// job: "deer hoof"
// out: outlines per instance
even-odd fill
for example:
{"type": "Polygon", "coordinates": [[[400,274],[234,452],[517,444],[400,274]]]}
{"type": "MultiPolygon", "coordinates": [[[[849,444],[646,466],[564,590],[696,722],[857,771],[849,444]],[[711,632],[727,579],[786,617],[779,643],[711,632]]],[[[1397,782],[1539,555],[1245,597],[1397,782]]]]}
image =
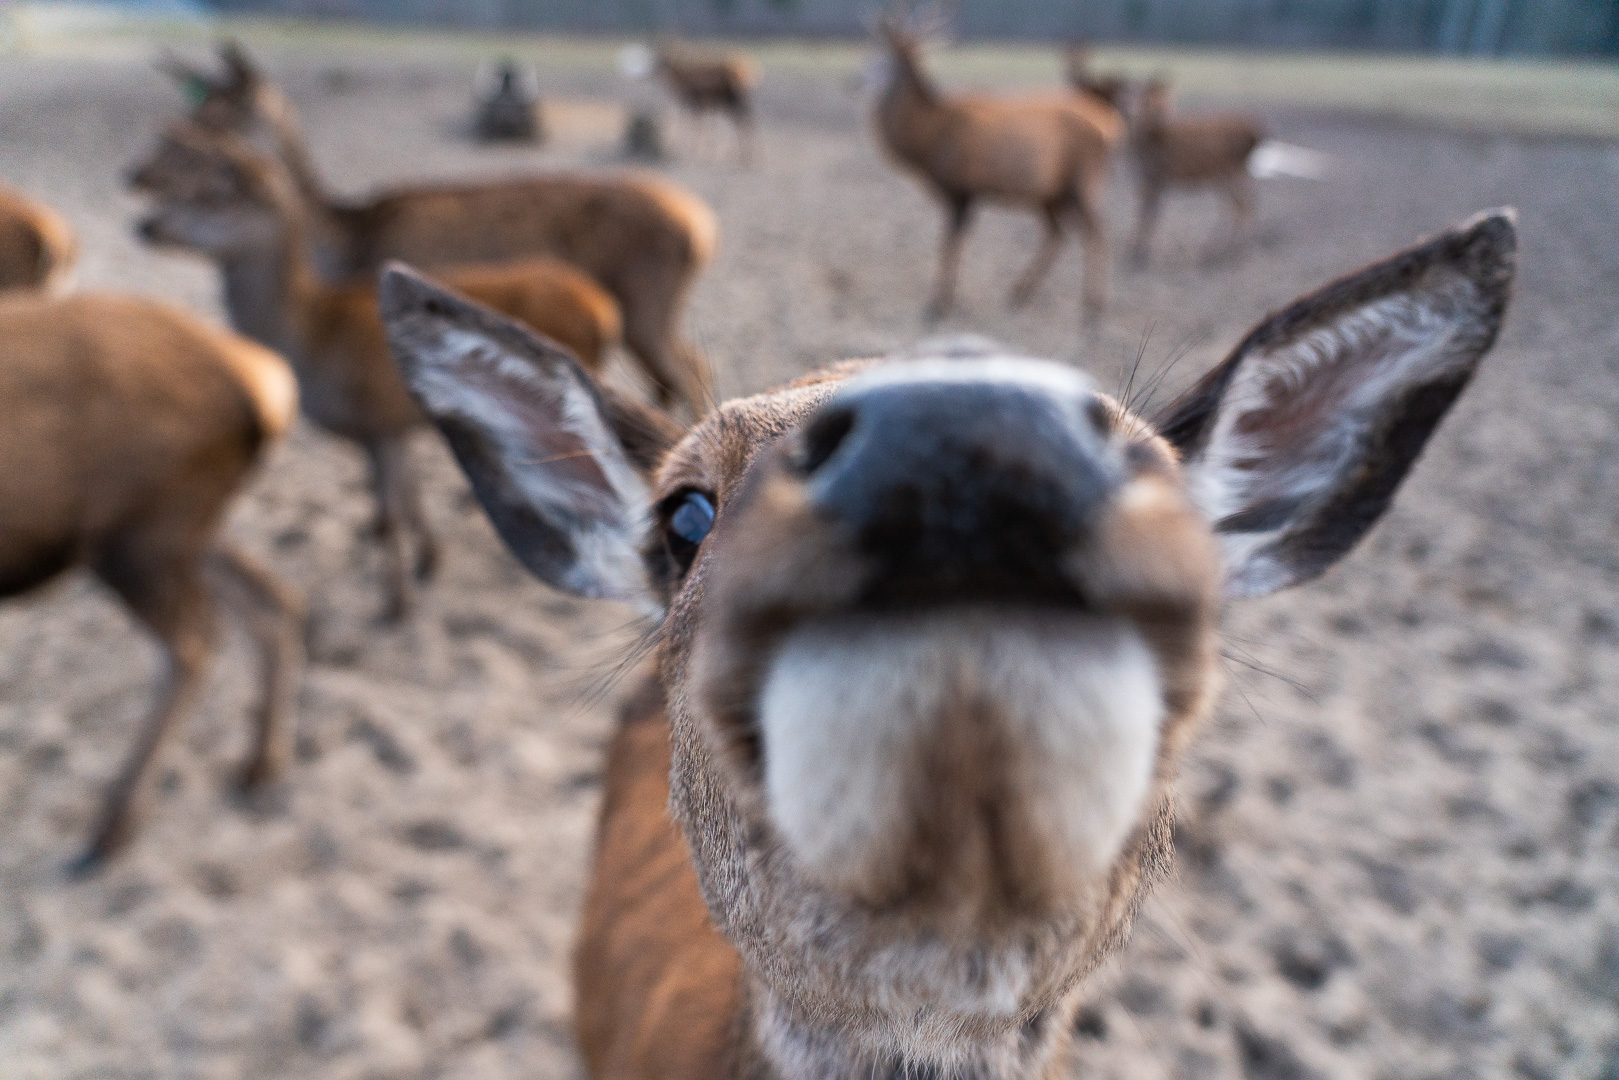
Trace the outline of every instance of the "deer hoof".
{"type": "Polygon", "coordinates": [[[109,862],[109,854],[92,846],[68,862],[63,869],[64,876],[71,881],[84,881],[97,875],[109,862]]]}
{"type": "Polygon", "coordinates": [[[130,834],[130,827],[121,821],[102,829],[80,854],[66,864],[64,874],[69,880],[82,881],[97,875],[126,843],[130,834]]]}

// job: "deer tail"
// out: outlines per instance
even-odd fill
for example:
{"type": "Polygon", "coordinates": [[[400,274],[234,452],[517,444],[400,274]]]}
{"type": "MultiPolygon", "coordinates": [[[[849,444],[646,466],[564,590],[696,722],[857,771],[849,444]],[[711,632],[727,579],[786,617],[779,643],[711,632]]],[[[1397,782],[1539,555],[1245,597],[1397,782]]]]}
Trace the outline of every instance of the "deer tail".
{"type": "Polygon", "coordinates": [[[1267,139],[1257,145],[1247,158],[1247,168],[1250,175],[1260,179],[1281,176],[1313,180],[1324,180],[1330,170],[1330,158],[1321,152],[1273,140],[1267,139]]]}

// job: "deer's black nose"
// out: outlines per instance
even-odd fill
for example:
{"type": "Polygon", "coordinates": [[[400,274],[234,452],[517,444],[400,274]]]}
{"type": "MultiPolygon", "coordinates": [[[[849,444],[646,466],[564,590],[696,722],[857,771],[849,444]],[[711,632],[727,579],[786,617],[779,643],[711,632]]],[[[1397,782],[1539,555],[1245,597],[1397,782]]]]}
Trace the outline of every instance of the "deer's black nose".
{"type": "Polygon", "coordinates": [[[848,529],[855,545],[873,563],[867,600],[878,605],[1009,599],[1072,599],[1075,593],[1063,566],[1122,477],[1122,463],[1109,442],[1105,416],[1088,380],[1067,368],[1034,362],[993,365],[955,362],[899,366],[853,381],[807,423],[798,458],[817,511],[848,529]]]}

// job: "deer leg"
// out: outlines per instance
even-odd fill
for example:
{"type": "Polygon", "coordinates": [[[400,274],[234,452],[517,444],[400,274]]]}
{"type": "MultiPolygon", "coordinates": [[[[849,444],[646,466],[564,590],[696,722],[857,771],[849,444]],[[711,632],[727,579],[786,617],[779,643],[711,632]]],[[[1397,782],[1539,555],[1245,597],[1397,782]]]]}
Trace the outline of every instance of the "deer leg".
{"type": "Polygon", "coordinates": [[[397,622],[408,616],[414,600],[409,562],[407,529],[408,515],[401,504],[401,486],[410,482],[405,456],[405,439],[396,436],[371,440],[366,444],[374,496],[377,502],[381,536],[387,556],[388,599],[383,614],[384,621],[397,622]]]}
{"type": "Polygon", "coordinates": [[[936,322],[949,314],[953,306],[962,244],[971,219],[972,203],[968,196],[952,196],[947,207],[946,228],[941,247],[937,281],[934,294],[924,311],[924,319],[929,322],[936,322]]]}
{"type": "Polygon", "coordinates": [[[395,499],[404,523],[416,538],[416,556],[413,569],[417,581],[429,581],[437,571],[440,550],[438,540],[424,513],[417,470],[408,452],[407,444],[402,439],[398,444],[398,455],[391,477],[395,490],[395,499]]]}
{"type": "Polygon", "coordinates": [[[732,118],[738,141],[739,165],[745,169],[750,167],[753,159],[753,147],[755,132],[752,116],[747,107],[739,105],[732,110],[732,118]]]}
{"type": "Polygon", "coordinates": [[[164,651],[167,668],[156,701],[143,724],[133,748],[104,797],[103,806],[86,849],[68,868],[77,877],[94,872],[132,836],[141,778],[165,735],[192,705],[201,691],[212,646],[213,604],[200,575],[196,554],[182,546],[177,550],[159,538],[140,537],[116,543],[96,568],[98,575],[123,598],[137,617],[157,636],[164,651]]]}
{"type": "Polygon", "coordinates": [[[1161,185],[1148,181],[1141,184],[1136,230],[1131,256],[1132,265],[1138,268],[1144,268],[1149,262],[1149,247],[1161,206],[1163,192],[1161,185]]]}
{"type": "Polygon", "coordinates": [[[1254,206],[1254,188],[1252,178],[1244,171],[1234,179],[1229,186],[1228,193],[1232,211],[1231,234],[1228,243],[1228,250],[1232,256],[1238,254],[1244,245],[1251,231],[1254,206]]]}
{"type": "Polygon", "coordinates": [[[1095,190],[1081,198],[1076,208],[1082,236],[1084,265],[1082,312],[1083,322],[1091,323],[1100,318],[1106,302],[1109,255],[1108,239],[1100,210],[1100,190],[1095,190]]]}
{"type": "Polygon", "coordinates": [[[706,162],[709,157],[709,132],[711,128],[706,111],[698,108],[693,110],[690,114],[692,122],[692,154],[693,160],[706,162]]]}
{"type": "Polygon", "coordinates": [[[302,627],[305,606],[301,595],[271,574],[261,563],[235,548],[220,546],[211,555],[210,566],[224,588],[227,602],[237,607],[255,641],[261,660],[261,691],[255,714],[254,743],[239,775],[239,787],[249,791],[259,788],[276,776],[290,759],[288,734],[282,718],[289,714],[304,658],[302,627]]]}
{"type": "Polygon", "coordinates": [[[1042,212],[1045,219],[1045,233],[1040,246],[1024,273],[1013,286],[1008,297],[1008,305],[1013,308],[1020,308],[1029,302],[1056,259],[1062,240],[1062,206],[1058,204],[1045,207],[1042,212]]]}

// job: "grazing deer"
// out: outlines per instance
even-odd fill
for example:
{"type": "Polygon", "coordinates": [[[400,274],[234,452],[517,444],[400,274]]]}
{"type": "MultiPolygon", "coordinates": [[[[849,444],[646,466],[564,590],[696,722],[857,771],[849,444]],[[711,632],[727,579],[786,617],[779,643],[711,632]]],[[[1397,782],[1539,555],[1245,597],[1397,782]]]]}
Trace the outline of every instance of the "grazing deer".
{"type": "Polygon", "coordinates": [[[64,217],[50,207],[38,202],[11,188],[0,186],[0,291],[16,289],[35,289],[58,295],[69,288],[77,254],[77,241],[73,230],[64,217]]]}
{"type": "Polygon", "coordinates": [[[474,132],[478,138],[488,141],[543,142],[545,135],[538,99],[532,83],[532,75],[526,76],[512,60],[505,60],[499,65],[495,86],[479,101],[474,120],[474,132]]]}
{"type": "Polygon", "coordinates": [[[669,41],[661,41],[653,54],[653,69],[696,124],[708,113],[723,113],[729,117],[737,134],[739,161],[745,166],[751,162],[754,137],[753,92],[758,80],[758,69],[751,59],[738,53],[704,54],[669,41]]]}
{"type": "Polygon", "coordinates": [[[400,268],[386,272],[379,295],[392,346],[422,406],[438,423],[509,549],[539,578],[570,593],[631,601],[658,619],[656,675],[630,700],[611,746],[594,863],[576,955],[576,1026],[586,1061],[597,1080],[925,1076],[1024,1080],[1061,1075],[1083,976],[1123,942],[1143,893],[1169,870],[1176,765],[1217,698],[1220,600],[1266,594],[1320,575],[1369,530],[1495,338],[1508,301],[1516,245],[1511,211],[1490,213],[1306,296],[1259,324],[1226,359],[1152,420],[1133,415],[1071,367],[996,355],[845,363],[723,407],[662,452],[563,352],[400,268]]]}
{"type": "Polygon", "coordinates": [[[945,207],[946,223],[936,287],[926,312],[930,320],[944,317],[953,305],[961,247],[976,202],[986,200],[1027,208],[1043,217],[1045,237],[1027,269],[1012,287],[1008,303],[1018,307],[1030,299],[1057,257],[1065,216],[1076,216],[1085,244],[1084,310],[1089,318],[1099,314],[1105,301],[1107,252],[1101,205],[1111,153],[1122,134],[1122,123],[1112,108],[1076,95],[1055,93],[1000,97],[977,95],[944,96],[933,84],[921,67],[919,36],[885,16],[878,27],[886,48],[885,84],[876,106],[876,126],[884,146],[901,166],[916,174],[945,207]]]}
{"type": "MultiPolygon", "coordinates": [[[[378,510],[377,526],[389,555],[387,617],[402,618],[411,606],[410,536],[416,537],[415,575],[429,577],[436,564],[437,544],[423,516],[408,455],[408,436],[423,420],[388,353],[373,285],[362,283],[332,286],[320,281],[308,253],[303,205],[283,164],[234,137],[180,124],[167,135],[170,159],[188,154],[183,183],[159,191],[159,207],[140,225],[141,236],[154,243],[196,250],[217,262],[223,275],[226,306],[236,329],[286,355],[299,379],[303,411],[321,428],[358,444],[367,453],[378,510]]],[[[555,259],[536,257],[507,264],[445,269],[441,276],[455,287],[560,342],[592,370],[601,368],[607,349],[619,339],[619,316],[612,298],[578,269],[555,259]]]]}
{"type": "MultiPolygon", "coordinates": [[[[557,174],[492,181],[396,189],[359,204],[334,200],[316,174],[292,105],[235,44],[221,46],[226,73],[219,77],[170,59],[164,65],[199,101],[191,119],[207,129],[234,133],[279,156],[293,175],[307,215],[317,263],[328,281],[375,274],[384,260],[402,259],[427,268],[506,261],[532,255],[551,255],[577,265],[611,294],[621,310],[624,343],[651,379],[661,404],[684,403],[697,416],[706,411],[712,397],[710,371],[700,352],[679,338],[678,325],[693,284],[712,257],[718,237],[714,213],[696,196],[661,178],[649,175],[589,176],[557,174]]],[[[170,159],[168,142],[129,175],[138,190],[165,186],[189,158],[170,159]]]]}
{"type": "Polygon", "coordinates": [[[1225,249],[1228,254],[1238,251],[1249,230],[1253,214],[1255,177],[1289,175],[1318,180],[1322,174],[1324,157],[1316,152],[1268,140],[1260,122],[1250,116],[1236,113],[1215,113],[1175,118],[1171,113],[1169,85],[1156,77],[1145,84],[1131,124],[1130,141],[1138,176],[1139,194],[1138,219],[1131,260],[1140,267],[1147,264],[1151,239],[1166,190],[1209,187],[1222,191],[1231,205],[1232,223],[1225,249]]]}
{"type": "Polygon", "coordinates": [[[1092,70],[1090,48],[1085,42],[1070,42],[1064,53],[1066,79],[1070,87],[1107,105],[1123,116],[1130,84],[1127,77],[1116,74],[1097,74],[1092,70]]]}
{"type": "Polygon", "coordinates": [[[301,664],[301,598],[217,535],[222,515],[264,454],[283,436],[296,414],[297,388],[284,360],[264,348],[159,303],[129,297],[84,294],[60,299],[16,295],[0,300],[0,478],[0,597],[20,594],[75,566],[90,568],[160,641],[168,666],[160,692],[108,794],[88,846],[74,868],[88,872],[128,839],[132,831],[140,780],[163,738],[200,695],[213,645],[215,604],[210,577],[224,601],[246,621],[263,659],[263,680],[255,710],[256,736],[240,780],[248,788],[268,781],[287,760],[285,716],[301,664]]]}

